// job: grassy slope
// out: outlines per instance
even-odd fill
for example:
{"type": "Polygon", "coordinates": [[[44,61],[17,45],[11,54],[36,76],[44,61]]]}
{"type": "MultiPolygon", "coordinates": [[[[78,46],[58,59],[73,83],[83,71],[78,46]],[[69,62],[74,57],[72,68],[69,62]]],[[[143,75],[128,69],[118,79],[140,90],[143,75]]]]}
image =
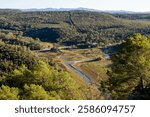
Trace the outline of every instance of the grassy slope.
{"type": "MultiPolygon", "coordinates": [[[[107,75],[106,73],[108,68],[106,67],[110,64],[112,63],[110,62],[112,61],[103,59],[99,61],[87,62],[79,63],[73,64],[73,65],[84,73],[91,78],[92,78],[93,83],[98,83],[99,81],[107,79],[107,75]]],[[[78,60],[82,60],[91,58],[95,58],[96,57],[101,56],[102,59],[103,54],[101,53],[99,49],[95,48],[93,49],[79,49],[67,50],[63,50],[64,54],[63,55],[63,59],[64,57],[66,61],[78,60]]]]}
{"type": "Polygon", "coordinates": [[[102,61],[91,62],[87,62],[76,65],[77,67],[78,68],[91,78],[92,78],[92,79],[94,83],[98,83],[103,80],[106,80],[108,77],[106,73],[107,73],[107,68],[108,70],[107,66],[111,63],[110,62],[109,60],[100,60],[102,61]]]}
{"type": "MultiPolygon", "coordinates": [[[[49,59],[51,61],[52,59],[53,63],[57,63],[58,67],[59,68],[63,69],[63,70],[68,72],[72,77],[73,78],[74,78],[79,85],[82,86],[82,87],[85,91],[89,97],[89,99],[104,99],[103,97],[97,89],[95,85],[91,84],[92,85],[87,84],[83,79],[71,70],[64,66],[63,61],[63,60],[58,57],[62,54],[51,52],[36,52],[40,57],[44,57],[45,59],[45,57],[49,59]]],[[[79,56],[80,55],[80,58],[82,56],[82,58],[86,58],[87,57],[83,57],[81,54],[77,54],[79,55],[77,57],[76,54],[71,54],[73,55],[72,58],[73,59],[69,59],[70,56],[72,56],[68,53],[72,53],[69,51],[62,51],[65,53],[64,56],[64,57],[68,58],[67,60],[69,60],[77,59],[79,56]]],[[[80,50],[76,50],[74,51],[78,51],[80,50]]]]}

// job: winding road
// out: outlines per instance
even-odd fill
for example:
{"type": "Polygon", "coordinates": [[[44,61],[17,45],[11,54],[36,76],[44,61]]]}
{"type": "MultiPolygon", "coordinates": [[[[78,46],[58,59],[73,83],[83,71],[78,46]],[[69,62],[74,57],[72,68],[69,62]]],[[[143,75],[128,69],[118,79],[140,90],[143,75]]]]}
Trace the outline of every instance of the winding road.
{"type": "Polygon", "coordinates": [[[69,62],[64,62],[64,65],[68,68],[75,72],[77,74],[82,78],[83,78],[85,82],[90,83],[92,83],[91,79],[81,71],[75,67],[69,62]]]}
{"type": "MultiPolygon", "coordinates": [[[[62,55],[59,56],[58,55],[58,59],[62,60],[63,61],[63,65],[67,68],[73,71],[74,72],[82,78],[83,78],[84,81],[89,84],[92,83],[91,78],[89,77],[77,68],[71,64],[75,63],[79,63],[84,62],[93,61],[99,58],[94,58],[81,60],[71,61],[66,61],[63,57],[63,55],[62,57],[63,53],[62,55]]],[[[45,52],[50,51],[50,48],[46,48],[39,51],[40,52],[45,52]]]]}
{"type": "MultiPolygon", "coordinates": [[[[63,65],[67,68],[73,71],[74,72],[83,79],[86,83],[91,84],[92,84],[92,82],[91,78],[84,73],[73,65],[73,64],[78,63],[87,62],[99,60],[102,59],[100,57],[94,58],[92,58],[80,60],[66,61],[61,54],[58,58],[62,60],[63,61],[63,65]]],[[[106,56],[105,58],[107,59],[106,56]]]]}
{"type": "MultiPolygon", "coordinates": [[[[98,60],[101,58],[92,58],[80,60],[68,61],[65,60],[63,56],[63,52],[61,50],[61,54],[62,55],[58,56],[58,60],[59,59],[63,61],[63,65],[67,68],[74,72],[83,79],[86,83],[91,84],[92,82],[91,78],[84,73],[73,65],[73,64],[77,63],[86,62],[98,60]]],[[[109,59],[110,57],[110,53],[105,51],[109,49],[107,48],[102,48],[103,54],[104,52],[105,59],[109,59]]],[[[42,50],[39,51],[41,52],[45,52],[50,51],[50,48],[46,48],[42,50]]]]}
{"type": "Polygon", "coordinates": [[[85,82],[90,84],[91,82],[92,84],[91,78],[89,77],[77,68],[74,66],[73,67],[73,63],[77,63],[86,62],[97,60],[98,58],[85,59],[76,61],[65,61],[65,59],[61,56],[58,58],[64,61],[63,62],[64,66],[68,68],[80,76],[85,82]]]}

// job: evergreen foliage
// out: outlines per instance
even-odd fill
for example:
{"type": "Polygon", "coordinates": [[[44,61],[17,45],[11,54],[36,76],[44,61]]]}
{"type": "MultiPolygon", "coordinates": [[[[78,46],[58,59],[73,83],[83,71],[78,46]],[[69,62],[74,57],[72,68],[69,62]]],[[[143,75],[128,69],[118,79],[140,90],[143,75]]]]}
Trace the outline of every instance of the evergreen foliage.
{"type": "Polygon", "coordinates": [[[131,37],[124,43],[121,45],[122,47],[120,51],[115,55],[112,58],[113,66],[112,64],[111,70],[109,73],[110,78],[109,79],[106,84],[103,84],[103,86],[107,84],[108,83],[109,88],[108,88],[111,93],[112,98],[115,99],[150,99],[150,96],[147,96],[147,90],[149,89],[150,81],[150,41],[147,37],[143,36],[140,34],[136,34],[131,37]]]}

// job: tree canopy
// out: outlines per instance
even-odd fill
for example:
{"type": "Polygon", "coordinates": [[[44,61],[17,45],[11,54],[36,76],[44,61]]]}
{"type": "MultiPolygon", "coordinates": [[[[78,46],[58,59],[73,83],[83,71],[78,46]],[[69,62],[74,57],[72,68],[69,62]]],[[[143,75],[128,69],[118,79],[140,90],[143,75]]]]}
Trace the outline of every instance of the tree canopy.
{"type": "Polygon", "coordinates": [[[136,98],[139,99],[146,98],[144,99],[150,98],[149,96],[144,96],[149,92],[144,92],[149,88],[150,80],[150,41],[147,37],[143,36],[140,34],[136,34],[131,37],[124,43],[121,45],[122,47],[119,52],[112,57],[112,60],[113,64],[109,73],[110,78],[109,79],[107,82],[109,86],[109,90],[113,99],[132,99],[136,98]]]}

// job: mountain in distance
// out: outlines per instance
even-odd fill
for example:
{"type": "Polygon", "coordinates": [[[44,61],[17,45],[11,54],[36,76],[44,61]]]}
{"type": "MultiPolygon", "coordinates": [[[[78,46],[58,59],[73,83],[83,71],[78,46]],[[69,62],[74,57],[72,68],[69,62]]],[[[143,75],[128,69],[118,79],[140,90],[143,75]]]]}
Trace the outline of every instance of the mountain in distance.
{"type": "Polygon", "coordinates": [[[4,12],[2,13],[9,12],[18,12],[16,13],[21,12],[23,11],[19,9],[1,9],[0,7],[0,12],[4,12]]]}
{"type": "Polygon", "coordinates": [[[121,14],[133,14],[138,12],[129,11],[121,10],[103,10],[93,9],[80,7],[78,8],[47,8],[43,9],[45,8],[41,9],[34,8],[30,9],[22,9],[23,12],[29,12],[44,11],[83,11],[98,12],[102,12],[107,13],[118,14],[116,13],[121,14]]]}
{"type": "Polygon", "coordinates": [[[102,10],[87,8],[80,7],[78,8],[44,8],[40,9],[36,8],[26,9],[9,9],[11,8],[7,9],[0,9],[0,12],[22,12],[20,11],[25,12],[34,12],[41,11],[45,12],[48,11],[46,12],[51,11],[80,11],[95,12],[105,13],[116,14],[141,14],[150,13],[150,12],[137,12],[133,11],[119,10],[102,10]]]}
{"type": "Polygon", "coordinates": [[[79,7],[81,8],[47,8],[39,9],[35,8],[29,9],[23,9],[21,10],[26,12],[30,11],[28,12],[32,11],[36,12],[37,11],[77,11],[75,10],[84,11],[99,11],[95,9],[91,9],[85,8],[79,7]]]}

